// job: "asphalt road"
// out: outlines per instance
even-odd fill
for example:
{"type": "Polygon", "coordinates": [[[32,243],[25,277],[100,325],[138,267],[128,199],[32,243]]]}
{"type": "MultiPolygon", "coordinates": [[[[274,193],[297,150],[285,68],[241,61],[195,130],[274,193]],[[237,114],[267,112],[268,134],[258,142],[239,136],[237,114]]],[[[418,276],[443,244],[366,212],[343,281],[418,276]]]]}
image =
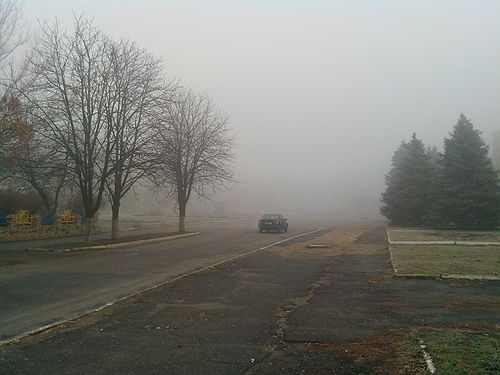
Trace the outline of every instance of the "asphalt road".
{"type": "Polygon", "coordinates": [[[26,263],[0,267],[0,341],[5,341],[17,336],[66,319],[77,316],[116,300],[234,256],[308,231],[317,229],[324,224],[317,220],[291,219],[289,233],[258,233],[255,219],[237,219],[223,220],[219,219],[204,222],[199,220],[188,228],[193,231],[200,231],[202,235],[172,241],[119,249],[65,253],[34,254],[30,258],[30,253],[25,251],[26,244],[0,244],[2,248],[25,253],[27,258],[26,263]]]}
{"type": "MultiPolygon", "coordinates": [[[[0,375],[85,375],[89,374],[104,375],[208,374],[283,375],[323,374],[354,375],[428,374],[418,348],[418,337],[411,338],[415,327],[441,330],[450,328],[495,337],[499,300],[497,283],[461,280],[407,279],[393,277],[384,227],[366,228],[338,226],[335,230],[306,236],[212,267],[117,303],[108,308],[45,332],[0,347],[0,375]],[[308,248],[305,244],[319,242],[328,246],[322,249],[308,248]],[[401,349],[412,344],[415,350],[401,349]]],[[[238,236],[265,241],[278,235],[263,235],[261,240],[251,232],[240,232],[238,236]]],[[[236,236],[240,224],[234,223],[233,231],[236,236]]]]}

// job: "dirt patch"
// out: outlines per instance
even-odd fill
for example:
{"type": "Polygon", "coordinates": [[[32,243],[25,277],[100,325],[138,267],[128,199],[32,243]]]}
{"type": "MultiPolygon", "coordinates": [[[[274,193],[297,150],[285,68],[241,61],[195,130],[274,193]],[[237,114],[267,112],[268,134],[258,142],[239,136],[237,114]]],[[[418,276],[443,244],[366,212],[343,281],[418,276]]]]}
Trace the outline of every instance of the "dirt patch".
{"type": "Polygon", "coordinates": [[[302,242],[294,242],[280,245],[274,247],[269,250],[284,257],[298,259],[315,259],[333,257],[339,256],[343,254],[358,254],[371,255],[382,249],[386,251],[386,244],[385,240],[381,240],[385,236],[383,228],[377,229],[371,229],[367,232],[370,234],[365,236],[365,232],[362,228],[350,227],[339,227],[326,233],[313,237],[308,238],[302,242]],[[309,248],[307,245],[320,243],[326,246],[325,248],[309,248]],[[377,247],[370,243],[370,238],[375,239],[377,247]],[[359,242],[359,238],[365,239],[359,242]]]}
{"type": "Polygon", "coordinates": [[[283,257],[296,259],[307,258],[323,258],[341,254],[342,249],[338,241],[339,235],[338,230],[333,230],[328,232],[324,232],[298,239],[291,242],[286,242],[271,248],[270,251],[283,257]],[[324,248],[309,248],[307,245],[320,242],[328,246],[324,248]]]}
{"type": "Polygon", "coordinates": [[[244,374],[260,374],[268,375],[275,374],[314,374],[321,375],[325,374],[348,375],[401,375],[405,374],[422,375],[427,374],[424,364],[418,351],[418,346],[413,347],[414,355],[408,356],[406,350],[403,354],[398,342],[406,342],[408,334],[406,329],[392,330],[359,342],[347,344],[330,342],[320,343],[301,343],[289,344],[284,348],[274,352],[262,362],[244,374]]]}
{"type": "Polygon", "coordinates": [[[392,301],[381,301],[383,302],[379,302],[375,303],[375,305],[383,307],[398,308],[408,307],[408,305],[407,304],[399,303],[392,301]]]}
{"type": "Polygon", "coordinates": [[[447,300],[440,304],[440,307],[448,309],[472,309],[491,310],[498,311],[500,308],[500,304],[498,299],[474,298],[453,297],[447,300]]]}
{"type": "Polygon", "coordinates": [[[397,343],[405,341],[408,335],[407,328],[403,329],[390,330],[380,335],[375,336],[361,342],[346,344],[331,343],[313,344],[306,346],[312,350],[329,353],[336,356],[349,358],[354,364],[363,365],[370,368],[373,374],[385,374],[389,375],[412,374],[427,374],[426,369],[418,352],[415,349],[417,355],[413,356],[402,355],[400,347],[397,343]]]}
{"type": "Polygon", "coordinates": [[[382,245],[386,245],[387,243],[387,236],[384,228],[380,227],[375,229],[370,230],[363,233],[357,238],[356,243],[359,244],[382,245]]]}

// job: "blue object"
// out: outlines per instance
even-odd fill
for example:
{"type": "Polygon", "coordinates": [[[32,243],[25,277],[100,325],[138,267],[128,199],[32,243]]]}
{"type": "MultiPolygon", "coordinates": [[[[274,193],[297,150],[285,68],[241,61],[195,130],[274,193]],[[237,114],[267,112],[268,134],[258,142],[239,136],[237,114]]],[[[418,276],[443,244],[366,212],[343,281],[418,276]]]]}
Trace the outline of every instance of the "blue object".
{"type": "Polygon", "coordinates": [[[51,225],[55,224],[55,220],[56,218],[51,211],[43,211],[42,215],[41,216],[41,224],[44,225],[51,225]]]}
{"type": "Polygon", "coordinates": [[[3,227],[8,226],[8,221],[6,216],[4,216],[3,211],[0,210],[0,227],[3,227]]]}
{"type": "Polygon", "coordinates": [[[80,223],[82,223],[82,224],[87,222],[88,219],[87,218],[85,212],[81,212],[80,215],[80,223]]]}

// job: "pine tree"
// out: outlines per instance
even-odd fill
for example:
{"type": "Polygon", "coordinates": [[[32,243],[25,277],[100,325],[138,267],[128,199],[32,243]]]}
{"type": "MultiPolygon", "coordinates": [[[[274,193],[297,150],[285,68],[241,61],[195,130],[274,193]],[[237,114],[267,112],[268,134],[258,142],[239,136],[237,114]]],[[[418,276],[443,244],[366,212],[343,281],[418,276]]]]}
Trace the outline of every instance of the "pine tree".
{"type": "Polygon", "coordinates": [[[449,138],[445,139],[443,156],[441,162],[437,199],[433,212],[433,217],[439,217],[439,221],[443,224],[452,224],[462,228],[469,227],[490,228],[499,224],[500,214],[500,188],[497,174],[488,155],[488,148],[481,137],[481,133],[474,128],[471,121],[461,114],[449,138]]]}
{"type": "Polygon", "coordinates": [[[440,161],[441,157],[441,156],[436,147],[437,146],[428,146],[426,150],[426,152],[428,155],[432,164],[436,166],[437,166],[440,161]]]}
{"type": "Polygon", "coordinates": [[[424,218],[427,213],[432,191],[432,183],[434,171],[434,167],[429,156],[426,152],[423,143],[413,134],[409,142],[402,142],[392,159],[392,169],[386,176],[386,190],[382,195],[381,202],[384,204],[381,210],[382,215],[386,216],[393,224],[401,224],[418,225],[422,224],[424,218]]]}

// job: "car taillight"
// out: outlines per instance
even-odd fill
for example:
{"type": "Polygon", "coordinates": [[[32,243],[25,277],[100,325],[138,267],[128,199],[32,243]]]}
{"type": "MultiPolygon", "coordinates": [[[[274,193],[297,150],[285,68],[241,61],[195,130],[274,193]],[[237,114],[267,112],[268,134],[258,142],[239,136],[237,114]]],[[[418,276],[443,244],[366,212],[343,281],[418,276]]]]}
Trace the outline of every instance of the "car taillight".
{"type": "Polygon", "coordinates": [[[275,221],[274,224],[279,225],[280,223],[280,221],[275,221]]]}

